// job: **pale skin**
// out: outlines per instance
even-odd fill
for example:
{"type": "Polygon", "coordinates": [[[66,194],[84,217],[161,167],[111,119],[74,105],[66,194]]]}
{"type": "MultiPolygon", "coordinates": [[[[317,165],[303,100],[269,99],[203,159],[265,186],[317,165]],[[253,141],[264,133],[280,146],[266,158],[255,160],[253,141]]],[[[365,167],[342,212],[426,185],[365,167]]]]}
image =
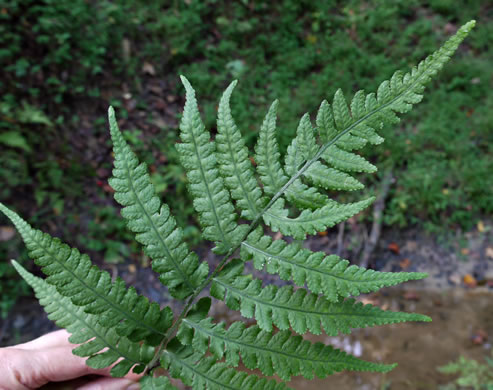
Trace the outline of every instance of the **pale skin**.
{"type": "Polygon", "coordinates": [[[110,378],[108,369],[96,370],[87,366],[84,359],[72,354],[72,350],[77,346],[68,342],[69,333],[64,330],[60,330],[45,335],[30,342],[0,349],[0,390],[62,389],[93,390],[136,390],[140,388],[137,382],[140,377],[131,373],[124,378],[110,378]]]}

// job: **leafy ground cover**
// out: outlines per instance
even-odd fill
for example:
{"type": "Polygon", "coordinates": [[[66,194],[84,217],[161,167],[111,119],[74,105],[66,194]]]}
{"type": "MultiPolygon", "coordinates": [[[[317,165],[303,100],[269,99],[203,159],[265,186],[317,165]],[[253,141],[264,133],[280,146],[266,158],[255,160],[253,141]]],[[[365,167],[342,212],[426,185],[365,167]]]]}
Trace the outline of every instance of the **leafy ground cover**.
{"type": "MultiPolygon", "coordinates": [[[[381,1],[247,1],[206,0],[172,1],[0,0],[0,63],[5,72],[0,83],[0,199],[49,232],[72,238],[70,243],[91,253],[93,258],[116,262],[131,258],[144,265],[148,262],[131,246],[105,183],[110,173],[111,161],[104,113],[110,103],[117,108],[129,141],[151,167],[153,180],[179,217],[190,239],[199,240],[190,209],[185,207],[185,177],[170,146],[177,141],[177,114],[182,106],[184,93],[178,82],[178,74],[186,74],[196,87],[208,127],[215,129],[216,98],[233,78],[239,79],[238,94],[232,99],[233,114],[252,143],[271,100],[279,97],[280,143],[285,149],[296,128],[298,118],[305,112],[314,112],[319,102],[340,87],[348,96],[358,89],[372,90],[396,68],[405,68],[423,58],[468,19],[478,19],[476,29],[453,62],[445,68],[425,100],[397,131],[383,131],[387,142],[366,157],[393,171],[396,182],[391,186],[383,221],[388,226],[404,227],[414,225],[441,232],[454,228],[469,229],[483,215],[492,213],[493,109],[492,81],[493,7],[485,0],[381,1]],[[87,205],[98,205],[86,213],[87,205]],[[55,219],[45,217],[55,212],[55,219]]],[[[2,308],[4,316],[18,294],[12,287],[10,265],[0,262],[2,308]]],[[[3,229],[0,255],[2,259],[25,257],[19,244],[3,229]]],[[[365,182],[371,192],[378,188],[382,176],[365,182]]]]}

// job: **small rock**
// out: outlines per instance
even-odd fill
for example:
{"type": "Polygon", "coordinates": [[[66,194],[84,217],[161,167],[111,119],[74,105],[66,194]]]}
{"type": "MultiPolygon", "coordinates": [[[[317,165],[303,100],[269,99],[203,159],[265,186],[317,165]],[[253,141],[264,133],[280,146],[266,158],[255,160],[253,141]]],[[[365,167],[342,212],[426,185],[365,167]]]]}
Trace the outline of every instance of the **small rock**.
{"type": "Polygon", "coordinates": [[[398,244],[394,242],[393,242],[388,245],[388,249],[395,254],[399,254],[400,252],[400,248],[398,244]]]}
{"type": "Polygon", "coordinates": [[[7,226],[0,226],[0,241],[8,241],[15,236],[15,230],[13,227],[7,226]]]}
{"type": "Polygon", "coordinates": [[[477,286],[477,281],[472,275],[468,274],[466,274],[463,279],[464,284],[468,287],[473,288],[477,286]]]}
{"type": "Polygon", "coordinates": [[[414,291],[406,291],[404,295],[404,299],[414,301],[418,301],[420,300],[420,296],[414,291]]]}
{"type": "Polygon", "coordinates": [[[460,285],[461,283],[461,276],[455,272],[448,277],[449,282],[455,285],[460,285]]]}
{"type": "Polygon", "coordinates": [[[477,345],[481,345],[485,343],[486,342],[488,338],[488,334],[482,329],[479,329],[473,334],[472,339],[473,344],[477,345]]]}
{"type": "Polygon", "coordinates": [[[405,258],[399,262],[400,267],[404,270],[406,270],[411,264],[411,262],[409,258],[405,258]]]}

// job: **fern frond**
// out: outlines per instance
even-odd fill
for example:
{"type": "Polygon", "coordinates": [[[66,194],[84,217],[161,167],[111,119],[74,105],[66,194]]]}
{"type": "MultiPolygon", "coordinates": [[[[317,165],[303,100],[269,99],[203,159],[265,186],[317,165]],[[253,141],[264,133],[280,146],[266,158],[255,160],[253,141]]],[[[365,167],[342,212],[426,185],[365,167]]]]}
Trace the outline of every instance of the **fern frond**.
{"type": "Polygon", "coordinates": [[[164,352],[161,361],[162,366],[167,369],[172,377],[181,379],[185,384],[190,386],[194,389],[222,390],[226,389],[233,390],[284,390],[289,389],[284,383],[280,383],[243,372],[227,366],[225,363],[217,363],[215,358],[211,356],[204,358],[203,353],[197,352],[187,346],[182,346],[177,339],[173,339],[164,352]]]}
{"type": "Polygon", "coordinates": [[[167,307],[161,311],[159,304],[149,301],[146,297],[137,294],[133,286],[127,289],[123,280],[119,277],[113,283],[108,272],[102,271],[92,264],[88,256],[80,253],[77,249],[71,248],[59,240],[33,228],[15,213],[0,203],[0,211],[11,220],[21,235],[31,257],[47,276],[46,281],[50,284],[56,286],[58,292],[64,296],[69,297],[74,305],[83,307],[86,313],[97,314],[99,323],[103,328],[110,328],[114,327],[119,335],[128,337],[132,341],[146,340],[150,345],[157,345],[165,335],[172,322],[173,316],[171,309],[167,307]]]}
{"type": "Polygon", "coordinates": [[[178,390],[178,388],[172,385],[168,377],[162,376],[158,377],[144,376],[139,380],[140,388],[142,390],[178,390]]]}
{"type": "MultiPolygon", "coordinates": [[[[186,103],[180,126],[181,143],[177,150],[188,177],[189,187],[205,238],[216,243],[215,253],[226,254],[209,276],[207,266],[183,243],[183,235],[168,207],[160,202],[146,170],[126,143],[117,126],[113,109],[108,112],[115,155],[114,178],[110,181],[128,225],[153,261],[153,267],[175,298],[188,298],[175,322],[170,307],[163,308],[127,287],[121,278],[112,281],[110,275],[93,265],[88,257],[58,240],[33,228],[15,213],[0,203],[0,209],[14,224],[21,235],[31,256],[47,276],[45,280],[35,277],[14,262],[14,266],[32,286],[52,319],[72,332],[71,341],[82,344],[73,350],[94,368],[111,367],[112,376],[122,376],[129,372],[153,371],[161,364],[171,377],[178,378],[194,389],[286,390],[285,384],[236,370],[241,360],[248,369],[258,369],[266,375],[289,379],[295,375],[324,377],[341,369],[387,372],[395,366],[366,362],[322,344],[302,340],[303,333],[337,335],[355,328],[411,321],[430,321],[428,317],[417,314],[385,311],[347,298],[410,280],[422,279],[427,274],[378,272],[354,266],[336,256],[308,250],[297,244],[264,236],[261,220],[274,231],[299,239],[326,229],[358,213],[372,202],[373,198],[343,205],[329,198],[324,190],[357,190],[364,186],[352,176],[356,172],[374,172],[377,168],[356,153],[367,144],[380,144],[383,140],[377,133],[383,126],[398,123],[398,114],[407,112],[422,99],[425,85],[447,61],[474,25],[473,21],[466,24],[438,50],[407,73],[397,72],[388,80],[381,83],[376,93],[357,92],[349,104],[341,90],[336,91],[331,103],[322,102],[313,128],[308,113],[303,116],[282,165],[276,134],[277,100],[272,104],[262,124],[255,154],[259,184],[248,157],[248,150],[234,121],[229,104],[236,82],[232,83],[223,94],[218,111],[218,132],[215,142],[201,120],[194,90],[186,78],[182,77],[186,93],[186,103]],[[211,282],[210,295],[224,301],[228,307],[257,322],[253,327],[237,321],[227,328],[224,323],[215,323],[209,315],[211,299],[205,298],[192,305],[211,282]],[[255,268],[276,274],[300,287],[267,285],[250,275],[243,275],[245,261],[253,261],[255,268]],[[235,206],[251,224],[238,224],[235,206]],[[299,212],[284,207],[286,201],[299,208],[299,212]],[[241,259],[233,259],[239,248],[241,259]]],[[[143,389],[174,389],[169,379],[149,376],[140,380],[143,389]]]]}
{"type": "Polygon", "coordinates": [[[272,195],[279,191],[288,180],[280,163],[280,154],[278,144],[276,138],[276,125],[278,101],[276,99],[270,107],[268,112],[261,126],[255,151],[256,152],[255,159],[257,165],[257,169],[260,179],[263,184],[263,190],[268,195],[272,195]]]}
{"type": "Polygon", "coordinates": [[[217,128],[218,132],[215,139],[217,150],[216,154],[219,166],[219,171],[231,193],[232,198],[236,201],[236,205],[241,209],[241,215],[245,218],[251,220],[256,218],[264,203],[261,198],[262,192],[254,175],[252,164],[248,157],[248,148],[246,147],[240,132],[236,125],[231,113],[229,102],[237,81],[233,81],[226,90],[221,98],[218,111],[217,128]]]}
{"type": "Polygon", "coordinates": [[[48,314],[48,318],[54,321],[59,327],[66,328],[71,335],[69,341],[74,344],[81,344],[73,350],[74,354],[81,357],[88,357],[86,364],[91,367],[97,369],[109,367],[118,361],[111,369],[111,376],[123,377],[133,368],[134,372],[139,373],[143,371],[146,365],[151,359],[154,352],[154,348],[134,342],[129,341],[126,337],[119,336],[114,329],[102,327],[99,323],[98,316],[85,313],[82,307],[74,305],[69,298],[65,297],[58,293],[55,287],[47,283],[42,279],[31,274],[16,262],[12,261],[13,266],[22,277],[33,289],[37,298],[48,314]]]}
{"type": "Polygon", "coordinates": [[[214,242],[218,245],[215,249],[216,253],[223,254],[240,241],[247,228],[247,225],[237,225],[236,216],[230,196],[218,171],[215,153],[215,143],[210,140],[210,134],[205,128],[200,117],[194,90],[187,79],[181,75],[182,82],[186,90],[186,102],[182,119],[180,123],[180,136],[182,143],[176,145],[182,164],[186,170],[189,183],[189,190],[194,198],[194,206],[200,217],[200,221],[203,227],[203,237],[214,242]]]}
{"type": "MultiPolygon", "coordinates": [[[[290,381],[291,377],[301,375],[308,379],[313,379],[315,375],[320,378],[324,378],[336,372],[343,371],[363,371],[386,372],[392,369],[394,365],[376,364],[358,359],[341,351],[320,343],[312,343],[305,340],[300,336],[295,336],[288,330],[282,330],[276,333],[263,330],[258,326],[251,326],[247,328],[243,322],[234,322],[229,328],[225,329],[225,323],[213,323],[212,318],[206,318],[209,309],[205,303],[206,311],[192,313],[185,318],[177,336],[183,344],[190,345],[197,351],[205,353],[209,350],[219,360],[225,358],[225,363],[236,368],[241,360],[248,369],[258,369],[266,376],[278,375],[282,380],[290,381]]],[[[203,301],[207,301],[210,308],[210,299],[204,297],[203,301]]]]}
{"type": "Polygon", "coordinates": [[[109,121],[115,159],[114,164],[113,177],[109,182],[115,191],[114,197],[123,207],[121,214],[127,221],[127,226],[136,234],[136,238],[144,247],[144,251],[152,260],[152,267],[159,275],[160,281],[168,287],[172,296],[182,299],[192,294],[208,275],[208,266],[206,262],[199,263],[198,256],[189,250],[185,244],[181,228],[177,227],[176,222],[167,205],[161,203],[150,180],[145,163],[140,164],[137,158],[125,141],[116,122],[114,110],[110,106],[109,113],[109,121]]]}
{"type": "Polygon", "coordinates": [[[293,218],[288,216],[289,211],[284,206],[284,199],[280,198],[275,202],[269,210],[264,213],[263,218],[265,223],[275,232],[279,231],[286,236],[291,236],[296,239],[305,239],[307,234],[316,234],[317,232],[324,231],[333,226],[357,214],[374,201],[374,196],[365,200],[357,202],[345,204],[341,204],[331,200],[324,206],[315,210],[303,210],[299,216],[293,218]]]}
{"type": "Polygon", "coordinates": [[[420,314],[386,311],[368,304],[364,305],[351,299],[336,302],[332,302],[302,288],[294,290],[292,286],[284,286],[279,288],[274,285],[262,286],[262,281],[243,274],[243,264],[237,260],[226,267],[225,272],[214,279],[211,289],[211,293],[216,299],[224,300],[229,308],[240,311],[245,318],[256,318],[259,328],[271,332],[274,325],[281,330],[287,330],[291,328],[297,333],[302,335],[308,331],[314,334],[320,334],[322,329],[330,336],[336,336],[340,333],[349,334],[351,329],[412,321],[431,321],[429,317],[420,314]]]}
{"type": "Polygon", "coordinates": [[[261,270],[265,269],[268,273],[277,274],[284,280],[292,280],[297,285],[301,287],[307,286],[309,290],[317,294],[323,294],[330,302],[337,302],[342,297],[357,296],[363,293],[367,293],[408,281],[422,279],[428,276],[424,273],[394,272],[380,272],[355,266],[335,255],[327,255],[322,252],[313,252],[295,243],[288,244],[285,240],[273,240],[268,236],[262,236],[262,229],[257,229],[249,235],[246,241],[242,242],[241,257],[244,261],[252,260],[256,269],[261,270]]]}

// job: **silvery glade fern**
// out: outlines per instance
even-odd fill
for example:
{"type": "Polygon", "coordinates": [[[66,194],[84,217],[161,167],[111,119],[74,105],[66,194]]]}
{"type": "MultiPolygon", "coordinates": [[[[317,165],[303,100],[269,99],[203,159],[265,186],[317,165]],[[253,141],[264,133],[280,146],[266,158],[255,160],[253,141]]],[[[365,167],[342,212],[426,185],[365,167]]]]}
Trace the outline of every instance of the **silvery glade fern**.
{"type": "Polygon", "coordinates": [[[97,268],[87,256],[31,226],[1,203],[0,209],[13,223],[22,236],[31,256],[47,277],[42,279],[31,274],[13,260],[13,266],[32,287],[51,319],[71,333],[70,341],[78,345],[72,353],[85,358],[88,365],[94,368],[112,367],[112,376],[124,376],[131,370],[142,375],[142,389],[175,389],[168,377],[176,378],[195,389],[284,389],[292,376],[323,377],[342,370],[387,372],[395,366],[364,361],[329,346],[304,340],[304,333],[336,335],[356,328],[410,321],[430,321],[425,315],[387,311],[349,298],[403,282],[425,278],[423,273],[385,273],[357,267],[337,256],[309,250],[283,239],[273,240],[267,233],[268,229],[301,240],[349,218],[369,206],[373,198],[343,205],[331,199],[327,190],[355,191],[364,187],[351,173],[376,171],[376,167],[354,152],[368,144],[380,144],[383,140],[376,132],[384,126],[399,123],[398,114],[407,112],[422,99],[425,86],[449,59],[475,24],[471,21],[465,25],[437,51],[407,73],[397,72],[387,81],[381,83],[376,93],[356,92],[349,106],[340,90],[336,91],[331,104],[324,100],[318,111],[314,128],[307,113],[301,118],[296,134],[282,162],[276,139],[276,100],[271,106],[262,124],[254,156],[255,170],[244,142],[231,114],[229,103],[236,81],[231,83],[219,101],[217,132],[214,142],[202,123],[193,89],[188,80],[182,77],[186,93],[186,102],[180,126],[181,143],[176,145],[188,178],[189,188],[205,239],[215,242],[214,252],[223,258],[213,271],[184,242],[183,233],[168,207],[155,192],[146,168],[131,150],[118,128],[113,109],[109,108],[109,120],[115,158],[113,176],[110,182],[129,228],[152,261],[152,267],[174,298],[184,301],[180,314],[149,300],[117,278],[114,282],[108,273],[97,268]],[[211,296],[256,322],[252,327],[239,320],[228,326],[210,316],[211,297],[196,299],[209,286],[211,296]],[[268,285],[244,272],[244,263],[251,261],[256,269],[277,275],[298,287],[268,285]],[[237,368],[241,361],[246,369],[257,370],[266,376],[276,376],[281,380],[266,379],[237,368]],[[154,376],[157,367],[163,367],[169,376],[154,376]]]}

